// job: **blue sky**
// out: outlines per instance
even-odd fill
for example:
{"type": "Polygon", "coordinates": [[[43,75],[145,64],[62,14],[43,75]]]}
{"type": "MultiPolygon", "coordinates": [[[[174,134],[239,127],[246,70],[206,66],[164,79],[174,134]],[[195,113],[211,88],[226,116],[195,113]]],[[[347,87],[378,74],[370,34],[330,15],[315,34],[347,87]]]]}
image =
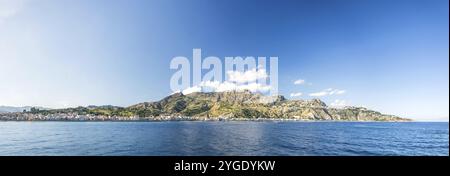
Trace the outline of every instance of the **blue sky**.
{"type": "Polygon", "coordinates": [[[339,103],[366,107],[386,113],[422,120],[448,120],[449,106],[449,7],[448,0],[368,0],[252,1],[229,0],[223,1],[193,0],[189,1],[173,0],[22,0],[0,0],[0,104],[13,106],[36,105],[56,108],[83,105],[97,105],[108,104],[125,106],[144,101],[155,101],[171,93],[169,82],[174,70],[169,69],[170,60],[176,56],[192,56],[192,48],[201,48],[204,56],[279,56],[279,92],[289,98],[304,99],[315,98],[308,95],[329,89],[344,90],[345,93],[318,97],[329,104],[339,103]],[[306,82],[297,86],[294,81],[302,79],[306,82]],[[300,93],[299,97],[290,97],[290,93],[300,93]]]}

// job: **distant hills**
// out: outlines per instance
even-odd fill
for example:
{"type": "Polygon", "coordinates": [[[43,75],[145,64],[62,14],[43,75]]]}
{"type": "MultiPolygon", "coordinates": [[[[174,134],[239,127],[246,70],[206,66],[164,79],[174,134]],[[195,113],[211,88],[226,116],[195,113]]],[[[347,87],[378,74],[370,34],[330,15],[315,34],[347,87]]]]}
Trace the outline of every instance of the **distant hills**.
{"type": "MultiPolygon", "coordinates": [[[[37,119],[42,120],[110,120],[245,120],[268,119],[278,119],[282,120],[287,119],[297,120],[332,121],[410,121],[410,119],[401,118],[393,115],[388,115],[375,111],[360,107],[353,107],[335,108],[327,106],[325,103],[318,99],[306,100],[289,100],[282,96],[267,96],[247,91],[240,92],[236,91],[228,92],[213,92],[205,93],[201,92],[188,94],[176,93],[166,97],[159,101],[139,103],[128,107],[106,106],[93,106],[61,109],[43,110],[33,111],[25,113],[17,113],[0,116],[0,120],[10,119],[21,120],[33,120],[37,119]]],[[[21,112],[20,108],[14,112],[21,112]]]]}

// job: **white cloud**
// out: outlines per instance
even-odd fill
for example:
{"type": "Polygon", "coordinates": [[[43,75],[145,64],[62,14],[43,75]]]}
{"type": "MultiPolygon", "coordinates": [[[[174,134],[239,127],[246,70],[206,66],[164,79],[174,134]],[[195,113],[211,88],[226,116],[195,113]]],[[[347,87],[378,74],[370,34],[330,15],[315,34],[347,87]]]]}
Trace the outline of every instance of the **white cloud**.
{"type": "Polygon", "coordinates": [[[333,89],[330,88],[326,90],[329,92],[329,95],[338,95],[343,94],[347,91],[343,90],[333,89]]]}
{"type": "Polygon", "coordinates": [[[254,83],[256,82],[244,85],[237,85],[235,90],[241,91],[248,90],[252,92],[266,92],[270,90],[271,88],[271,87],[267,85],[263,85],[259,83],[254,83]]]}
{"type": "Polygon", "coordinates": [[[0,23],[7,19],[8,18],[15,16],[22,8],[24,3],[24,0],[0,0],[0,23]]]}
{"type": "Polygon", "coordinates": [[[298,97],[303,95],[303,93],[299,92],[295,92],[297,93],[291,93],[290,96],[293,97],[298,97]]]}
{"type": "Polygon", "coordinates": [[[220,82],[218,81],[203,81],[198,85],[188,88],[182,91],[183,94],[188,94],[196,92],[216,92],[237,91],[241,91],[248,90],[252,92],[266,92],[270,90],[271,86],[255,82],[257,81],[255,80],[267,78],[267,74],[265,69],[253,69],[243,72],[235,71],[231,71],[227,72],[229,77],[229,81],[220,82]]]}
{"type": "Polygon", "coordinates": [[[200,92],[201,91],[201,87],[197,86],[193,86],[195,87],[190,87],[182,91],[183,94],[188,94],[196,92],[200,92]]]}
{"type": "Polygon", "coordinates": [[[324,96],[328,95],[328,93],[324,91],[320,91],[322,92],[310,93],[309,96],[318,97],[324,96]]]}
{"type": "Polygon", "coordinates": [[[227,72],[229,79],[229,81],[234,82],[240,83],[244,83],[253,82],[259,79],[264,79],[268,77],[267,73],[265,69],[252,69],[244,72],[234,71],[229,71],[227,72]]]}
{"type": "Polygon", "coordinates": [[[332,107],[341,108],[347,106],[347,101],[345,100],[341,100],[337,99],[335,100],[330,104],[332,107]]]}
{"type": "Polygon", "coordinates": [[[316,97],[320,97],[330,95],[340,95],[346,93],[346,91],[344,90],[342,90],[330,88],[328,89],[326,89],[322,91],[313,93],[310,93],[309,96],[316,97]]]}
{"type": "Polygon", "coordinates": [[[299,79],[295,81],[294,82],[295,85],[300,85],[305,84],[305,80],[301,79],[299,79]]]}
{"type": "Polygon", "coordinates": [[[216,81],[205,81],[200,83],[200,84],[196,86],[190,87],[182,91],[183,94],[188,94],[196,92],[218,92],[237,91],[241,91],[248,90],[252,92],[265,92],[270,91],[271,87],[267,85],[263,85],[255,82],[247,84],[238,84],[231,82],[227,81],[220,83],[222,82],[216,81]]]}

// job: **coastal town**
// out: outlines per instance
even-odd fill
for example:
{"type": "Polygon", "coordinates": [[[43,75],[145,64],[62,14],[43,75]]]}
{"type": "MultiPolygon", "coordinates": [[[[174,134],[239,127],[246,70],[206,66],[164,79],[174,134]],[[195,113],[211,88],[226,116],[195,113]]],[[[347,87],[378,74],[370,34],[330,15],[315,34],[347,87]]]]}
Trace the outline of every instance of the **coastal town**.
{"type": "Polygon", "coordinates": [[[51,114],[43,115],[45,114],[22,113],[0,113],[0,121],[182,121],[203,120],[195,117],[177,116],[168,116],[148,117],[144,117],[132,116],[128,117],[118,116],[93,115],[89,114],[85,115],[81,115],[76,113],[63,113],[51,114]]]}

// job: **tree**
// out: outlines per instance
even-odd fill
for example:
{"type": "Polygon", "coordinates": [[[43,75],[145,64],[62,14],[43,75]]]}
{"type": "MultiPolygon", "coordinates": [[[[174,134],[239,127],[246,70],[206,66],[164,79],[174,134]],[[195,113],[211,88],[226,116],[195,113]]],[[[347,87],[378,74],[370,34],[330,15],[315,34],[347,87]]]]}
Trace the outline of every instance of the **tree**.
{"type": "Polygon", "coordinates": [[[30,109],[31,113],[38,113],[39,111],[39,109],[34,107],[33,107],[30,109]]]}

